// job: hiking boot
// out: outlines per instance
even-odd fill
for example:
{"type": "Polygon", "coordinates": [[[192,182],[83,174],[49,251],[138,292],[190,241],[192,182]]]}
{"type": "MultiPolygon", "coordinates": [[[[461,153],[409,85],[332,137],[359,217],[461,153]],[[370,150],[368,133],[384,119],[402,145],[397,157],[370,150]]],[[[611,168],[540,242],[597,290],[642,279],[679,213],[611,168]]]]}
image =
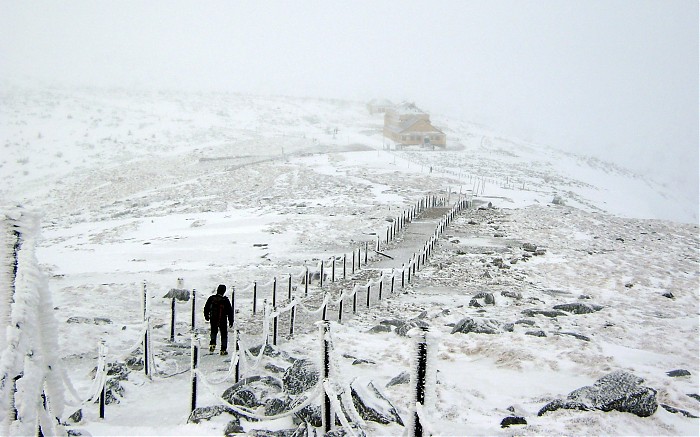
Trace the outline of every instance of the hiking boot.
{"type": "Polygon", "coordinates": [[[224,350],[223,349],[220,353],[220,355],[224,356],[229,354],[228,353],[228,352],[224,350]]]}
{"type": "Polygon", "coordinates": [[[215,350],[216,345],[210,345],[209,347],[209,351],[213,353],[215,350]]]}

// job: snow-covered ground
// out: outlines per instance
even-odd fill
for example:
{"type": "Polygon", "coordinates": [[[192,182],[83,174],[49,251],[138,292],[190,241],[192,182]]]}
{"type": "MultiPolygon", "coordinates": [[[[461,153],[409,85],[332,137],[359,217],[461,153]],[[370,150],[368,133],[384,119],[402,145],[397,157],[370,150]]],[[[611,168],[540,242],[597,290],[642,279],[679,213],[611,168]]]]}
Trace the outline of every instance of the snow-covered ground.
{"type": "MultiPolygon", "coordinates": [[[[697,435],[698,421],[660,409],[648,419],[618,412],[562,410],[537,417],[540,407],[614,370],[626,370],[645,379],[645,385],[656,389],[658,401],[700,416],[697,399],[699,375],[699,250],[697,199],[683,199],[668,188],[612,164],[499,136],[477,125],[432,114],[432,120],[448,134],[448,151],[387,151],[381,134],[382,118],[369,115],[361,102],[217,94],[138,93],[121,90],[3,90],[0,117],[2,203],[43,211],[42,239],[35,255],[48,276],[58,326],[60,354],[77,391],[87,392],[97,360],[97,342],[104,339],[114,360],[139,342],[143,286],[149,291],[156,364],[169,378],[130,372],[120,404],[108,404],[105,420],[97,418],[97,406],[85,408],[82,423],[72,426],[95,435],[222,435],[227,415],[188,425],[190,387],[189,364],[189,304],[178,303],[177,342],[169,342],[170,300],[161,297],[183,277],[186,289],[196,289],[200,330],[204,334],[201,306],[220,282],[236,288],[237,321],[246,345],[260,343],[261,315],[251,315],[253,280],[261,284],[260,298],[270,298],[267,284],[275,276],[284,292],[289,276],[296,278],[305,266],[316,271],[319,261],[349,254],[384,237],[388,223],[428,194],[456,200],[465,196],[494,207],[461,212],[441,236],[435,254],[407,287],[332,326],[335,357],[342,379],[376,383],[407,421],[412,390],[409,384],[385,386],[393,377],[412,368],[415,340],[389,332],[368,332],[383,320],[422,318],[437,336],[431,344],[437,381],[433,403],[427,411],[434,432],[441,435],[582,434],[635,435],[697,435]],[[550,318],[522,313],[577,301],[601,306],[600,312],[550,318]],[[450,334],[453,325],[466,317],[494,320],[498,334],[450,334]],[[500,429],[501,418],[514,414],[527,418],[527,426],[500,429]],[[480,291],[494,294],[496,303],[476,308],[469,303],[480,291]],[[524,242],[545,248],[545,254],[524,260],[524,242]],[[671,379],[666,371],[687,369],[692,375],[671,379]],[[369,363],[351,365],[356,357],[369,363]]],[[[422,215],[382,251],[395,256],[394,261],[370,251],[370,263],[352,278],[325,286],[336,294],[402,265],[431,235],[443,209],[422,215]]],[[[300,316],[294,337],[281,339],[278,349],[295,357],[317,359],[320,341],[311,316],[300,316]]],[[[214,379],[224,376],[229,364],[221,356],[204,355],[201,368],[214,379]]],[[[243,423],[245,430],[292,428],[291,419],[243,423]]],[[[402,435],[404,427],[367,422],[368,435],[402,435]]],[[[321,292],[316,281],[310,288],[309,305],[320,303],[321,292]]],[[[215,405],[214,395],[202,388],[198,405],[215,405]]],[[[219,396],[233,381],[215,386],[219,396]]]]}

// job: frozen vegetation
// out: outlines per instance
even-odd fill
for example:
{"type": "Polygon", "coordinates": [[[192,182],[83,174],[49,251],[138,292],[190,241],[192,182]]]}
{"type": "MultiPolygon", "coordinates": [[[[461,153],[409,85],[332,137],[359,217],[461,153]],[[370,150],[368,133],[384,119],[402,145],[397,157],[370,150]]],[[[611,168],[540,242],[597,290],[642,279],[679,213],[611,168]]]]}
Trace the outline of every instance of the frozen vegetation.
{"type": "MultiPolygon", "coordinates": [[[[28,376],[47,379],[47,396],[60,400],[53,409],[65,425],[55,428],[85,435],[223,435],[225,431],[264,435],[320,430],[316,413],[321,342],[315,313],[327,291],[331,324],[331,387],[339,396],[333,407],[343,411],[336,428],[360,435],[402,435],[413,420],[415,327],[430,326],[426,405],[419,411],[425,429],[437,435],[697,435],[699,410],[699,247],[697,199],[682,199],[670,188],[609,163],[503,137],[480,126],[434,114],[430,118],[448,134],[448,151],[385,150],[381,117],[370,116],[361,102],[220,94],[138,93],[121,90],[4,90],[0,100],[0,198],[9,217],[17,204],[41,214],[41,229],[27,228],[28,241],[19,255],[28,273],[18,276],[17,289],[45,303],[3,304],[2,323],[24,327],[1,338],[3,371],[16,371],[23,355],[25,370],[46,364],[65,370],[64,389],[51,371],[27,371],[28,376]],[[221,283],[235,289],[236,322],[246,353],[241,356],[242,383],[234,384],[230,358],[201,352],[198,400],[199,415],[190,417],[190,300],[176,302],[175,342],[170,340],[171,289],[196,290],[197,331],[206,350],[207,328],[201,314],[205,299],[221,283]],[[263,298],[270,303],[273,277],[278,281],[278,310],[288,305],[288,283],[299,303],[294,336],[289,336],[289,312],[281,314],[277,346],[259,349],[272,327],[263,320],[263,298]],[[440,234],[426,263],[401,288],[399,271],[427,242],[453,203],[471,199],[474,207],[457,213],[440,234]],[[386,230],[428,194],[449,203],[426,209],[386,243],[386,230]],[[98,405],[86,401],[104,366],[108,391],[105,419],[100,419],[98,405]],[[143,374],[144,285],[152,350],[146,357],[152,376],[143,374]],[[306,269],[317,274],[322,261],[327,275],[322,289],[317,275],[306,287],[300,280],[306,269]],[[368,247],[368,264],[351,274],[350,258],[368,247]],[[346,293],[342,323],[337,323],[339,296],[346,293]],[[257,314],[252,314],[253,282],[258,293],[257,314]],[[379,301],[377,280],[383,273],[384,296],[379,301]],[[336,259],[336,282],[331,281],[332,257],[336,259]],[[356,315],[352,311],[352,291],[358,298],[356,315]],[[340,270],[343,255],[347,262],[345,279],[340,270]],[[372,285],[368,309],[365,286],[372,285]],[[388,291],[393,271],[395,291],[388,291]]],[[[19,412],[30,416],[38,411],[35,380],[18,382],[19,412]]],[[[2,278],[8,277],[12,235],[3,229],[2,278]]],[[[2,403],[4,431],[22,434],[26,429],[8,426],[8,404],[2,403]]]]}

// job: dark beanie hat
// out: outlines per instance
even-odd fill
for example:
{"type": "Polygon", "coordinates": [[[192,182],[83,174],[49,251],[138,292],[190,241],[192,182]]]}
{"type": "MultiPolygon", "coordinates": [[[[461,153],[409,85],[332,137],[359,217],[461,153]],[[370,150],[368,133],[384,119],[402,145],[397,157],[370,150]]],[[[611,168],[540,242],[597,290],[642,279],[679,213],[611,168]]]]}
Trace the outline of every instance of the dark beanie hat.
{"type": "Polygon", "coordinates": [[[226,286],[222,284],[220,284],[217,289],[217,294],[222,295],[224,294],[226,290],[226,286]]]}

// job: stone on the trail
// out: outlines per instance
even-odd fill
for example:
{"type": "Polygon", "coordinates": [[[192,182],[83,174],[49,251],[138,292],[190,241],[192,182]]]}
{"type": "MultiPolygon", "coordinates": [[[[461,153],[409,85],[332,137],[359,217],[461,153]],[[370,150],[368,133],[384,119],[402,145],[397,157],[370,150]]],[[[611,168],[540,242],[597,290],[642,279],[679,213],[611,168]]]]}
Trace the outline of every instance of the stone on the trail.
{"type": "Polygon", "coordinates": [[[312,388],[318,383],[319,377],[319,371],[312,361],[304,359],[298,359],[286,370],[282,378],[284,390],[288,393],[294,395],[300,394],[312,388]]]}
{"type": "Polygon", "coordinates": [[[503,331],[508,332],[513,332],[514,330],[514,323],[505,323],[503,326],[503,331]]]}
{"type": "Polygon", "coordinates": [[[556,310],[548,310],[530,309],[526,309],[521,312],[525,315],[529,317],[533,317],[537,315],[542,315],[546,317],[554,318],[562,316],[567,316],[568,314],[562,311],[556,310]]]}
{"type": "Polygon", "coordinates": [[[386,385],[387,388],[396,385],[404,384],[408,384],[410,381],[410,375],[409,373],[404,371],[390,380],[386,385]]]}
{"type": "Polygon", "coordinates": [[[557,195],[555,195],[552,200],[551,203],[555,205],[565,206],[565,201],[561,196],[557,195]]]}
{"type": "Polygon", "coordinates": [[[660,404],[665,410],[671,413],[676,414],[680,414],[686,417],[691,418],[698,418],[700,417],[696,416],[689,412],[685,410],[679,409],[666,404],[660,404]]]}
{"type": "MultiPolygon", "coordinates": [[[[266,356],[272,357],[276,357],[280,355],[280,352],[270,345],[265,345],[265,347],[263,351],[263,355],[266,356]]],[[[253,355],[257,356],[260,352],[262,345],[258,345],[251,347],[248,351],[253,355]]]]}
{"type": "Polygon", "coordinates": [[[67,323],[72,324],[92,324],[99,325],[112,324],[112,320],[108,318],[102,317],[98,317],[90,318],[92,317],[73,316],[66,320],[67,323]]]}
{"type": "Polygon", "coordinates": [[[372,382],[365,386],[356,380],[351,383],[351,394],[355,408],[364,420],[385,424],[395,422],[403,426],[403,422],[395,408],[391,403],[372,382]]]}
{"type": "Polygon", "coordinates": [[[504,418],[501,422],[501,428],[506,428],[512,425],[527,425],[527,421],[523,417],[517,416],[511,416],[504,418]]]}
{"type": "Polygon", "coordinates": [[[522,248],[524,251],[533,253],[537,250],[537,246],[531,243],[523,243],[522,248]]]}
{"type": "Polygon", "coordinates": [[[520,292],[514,291],[502,291],[501,294],[502,296],[512,298],[518,300],[522,299],[522,295],[520,292]]]}
{"type": "Polygon", "coordinates": [[[584,335],[578,333],[570,332],[566,331],[568,332],[559,332],[556,334],[561,335],[565,335],[572,336],[580,340],[586,341],[590,341],[590,338],[584,335]]]}
{"type": "Polygon", "coordinates": [[[573,303],[561,304],[553,306],[553,309],[560,310],[576,314],[587,314],[599,311],[604,307],[594,304],[590,304],[578,302],[573,303]]]}
{"type": "Polygon", "coordinates": [[[173,288],[168,291],[163,297],[164,298],[170,299],[174,298],[179,301],[183,301],[184,302],[189,301],[190,297],[190,290],[184,289],[179,289],[173,288]]]}
{"type": "Polygon", "coordinates": [[[112,320],[108,318],[104,317],[94,317],[93,319],[93,323],[97,325],[99,325],[112,324],[112,320]]]}
{"type": "Polygon", "coordinates": [[[352,365],[373,364],[376,364],[376,362],[368,359],[354,359],[352,363],[352,365]]]}
{"type": "Polygon", "coordinates": [[[137,355],[128,357],[125,361],[126,366],[131,370],[136,371],[138,371],[143,370],[144,366],[143,358],[141,354],[137,355]]]}
{"type": "Polygon", "coordinates": [[[419,327],[429,327],[428,323],[422,320],[418,319],[412,319],[405,322],[396,329],[396,333],[401,336],[407,336],[408,331],[414,328],[419,327]]]}
{"type": "Polygon", "coordinates": [[[224,430],[224,436],[231,437],[236,434],[240,434],[245,432],[243,428],[240,424],[240,419],[236,416],[234,416],[234,419],[229,421],[226,426],[224,430]]]}
{"type": "Polygon", "coordinates": [[[275,431],[264,429],[259,430],[252,430],[247,433],[246,432],[246,436],[253,437],[295,437],[299,435],[296,429],[273,430],[275,431]]]}
{"type": "Polygon", "coordinates": [[[278,398],[269,398],[265,403],[265,410],[264,414],[267,416],[274,416],[282,413],[288,410],[289,399],[286,400],[278,398]]]}
{"type": "Polygon", "coordinates": [[[81,422],[83,418],[83,416],[82,409],[79,409],[69,416],[68,420],[72,423],[76,424],[81,422]]]}
{"type": "Polygon", "coordinates": [[[199,407],[194,409],[191,413],[187,420],[188,423],[194,423],[196,424],[203,420],[209,420],[214,417],[226,413],[233,415],[238,420],[237,416],[235,416],[235,411],[228,407],[221,405],[213,405],[215,406],[199,407]]]}
{"type": "Polygon", "coordinates": [[[595,382],[593,386],[585,386],[570,393],[565,400],[555,400],[546,405],[538,412],[538,417],[549,411],[554,411],[561,408],[568,409],[596,409],[604,411],[613,411],[628,412],[641,417],[651,416],[657,409],[656,390],[641,385],[645,380],[625,371],[618,370],[606,375],[595,382]]]}
{"type": "Polygon", "coordinates": [[[458,322],[452,329],[451,334],[458,333],[462,333],[466,334],[471,332],[485,334],[497,334],[499,330],[498,322],[491,319],[475,319],[470,317],[466,317],[458,322]]]}
{"type": "Polygon", "coordinates": [[[249,408],[253,408],[259,406],[260,404],[256,395],[252,390],[244,388],[234,388],[236,389],[228,388],[224,393],[222,397],[231,404],[236,405],[243,406],[249,408]]]}
{"type": "Polygon", "coordinates": [[[114,403],[120,403],[119,398],[123,397],[124,393],[124,389],[120,383],[120,379],[113,377],[107,379],[105,385],[105,404],[108,405],[114,403]]]}
{"type": "MultiPolygon", "coordinates": [[[[322,426],[321,407],[312,402],[312,403],[302,408],[294,414],[294,422],[297,424],[302,422],[307,423],[314,427],[318,427],[322,426]]],[[[305,396],[295,399],[290,406],[290,409],[296,408],[299,405],[303,404],[307,400],[305,396]]]]}
{"type": "Polygon", "coordinates": [[[669,292],[664,293],[661,295],[670,299],[674,299],[675,297],[672,292],[669,291],[669,292]]]}
{"type": "Polygon", "coordinates": [[[469,306],[474,306],[478,307],[486,305],[495,305],[495,298],[493,293],[487,292],[480,292],[473,296],[470,302],[469,306]],[[473,305],[472,302],[476,302],[480,305],[473,305]]]}
{"type": "Polygon", "coordinates": [[[542,330],[533,330],[525,332],[525,335],[529,335],[539,337],[547,337],[546,333],[542,330]]]}
{"type": "Polygon", "coordinates": [[[520,319],[513,323],[518,324],[522,324],[532,326],[536,325],[536,323],[534,320],[526,319],[520,319]]]}
{"type": "Polygon", "coordinates": [[[690,376],[691,374],[688,370],[682,369],[678,369],[667,372],[666,372],[668,376],[673,377],[675,377],[690,376]]]}
{"type": "Polygon", "coordinates": [[[380,324],[383,325],[393,326],[397,328],[403,324],[405,323],[405,321],[400,319],[387,319],[380,321],[380,324]]]}
{"type": "Polygon", "coordinates": [[[391,325],[384,325],[380,324],[375,326],[371,328],[368,332],[373,333],[391,332],[392,330],[391,325]]]}

